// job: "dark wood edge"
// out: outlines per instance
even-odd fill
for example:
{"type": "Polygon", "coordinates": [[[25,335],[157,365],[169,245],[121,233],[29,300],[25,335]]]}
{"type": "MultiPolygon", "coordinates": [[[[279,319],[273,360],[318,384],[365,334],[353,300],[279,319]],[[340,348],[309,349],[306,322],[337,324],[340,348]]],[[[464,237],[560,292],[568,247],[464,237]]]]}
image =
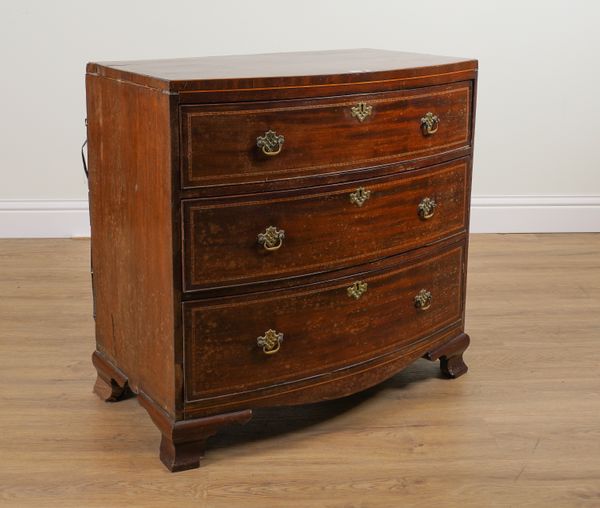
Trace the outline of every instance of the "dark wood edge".
{"type": "MultiPolygon", "coordinates": [[[[470,142],[472,150],[467,178],[467,196],[471,199],[472,185],[472,179],[474,152],[474,143],[476,116],[476,106],[478,82],[476,78],[473,83],[472,94],[472,101],[471,110],[472,114],[471,123],[471,138],[470,142]]],[[[466,222],[467,240],[465,244],[465,256],[463,262],[463,293],[462,297],[463,315],[463,322],[465,321],[466,309],[466,303],[468,267],[469,240],[471,217],[471,208],[470,203],[467,209],[466,222]]]]}
{"type": "Polygon", "coordinates": [[[169,131],[171,150],[171,189],[172,251],[173,311],[174,321],[173,340],[174,362],[174,377],[175,399],[174,404],[175,416],[178,418],[182,417],[183,411],[184,387],[183,364],[183,324],[181,312],[183,260],[182,243],[182,217],[180,212],[181,190],[181,174],[179,170],[180,164],[180,149],[179,108],[178,101],[175,96],[169,96],[169,117],[170,127],[169,131]]]}
{"type": "Polygon", "coordinates": [[[443,357],[453,356],[464,352],[468,347],[470,343],[470,339],[468,335],[463,333],[446,342],[440,344],[426,353],[423,357],[431,361],[436,361],[443,357]]]}
{"type": "Polygon", "coordinates": [[[274,388],[262,390],[260,394],[254,393],[246,394],[226,401],[218,397],[201,401],[187,402],[185,409],[185,418],[193,418],[242,408],[300,404],[311,403],[343,397],[369,388],[392,376],[414,361],[431,351],[463,334],[461,321],[455,325],[448,327],[429,336],[381,356],[348,368],[338,370],[318,377],[306,378],[298,382],[279,385],[274,388]]]}
{"type": "Polygon", "coordinates": [[[106,358],[103,354],[98,351],[94,351],[92,355],[92,362],[97,372],[97,379],[95,384],[93,390],[102,400],[109,402],[116,402],[133,396],[134,394],[129,386],[129,383],[127,375],[106,358]]]}
{"type": "MultiPolygon", "coordinates": [[[[453,82],[457,75],[464,79],[463,75],[477,73],[478,61],[473,59],[464,59],[442,64],[400,69],[379,70],[371,72],[268,77],[207,79],[173,80],[149,76],[110,66],[109,63],[89,62],[86,66],[86,73],[110,79],[128,82],[134,85],[152,88],[162,93],[174,94],[179,93],[189,96],[217,93],[221,95],[224,93],[265,92],[272,96],[279,91],[304,91],[312,94],[323,94],[327,95],[351,88],[353,91],[365,87],[395,88],[414,87],[423,83],[440,82],[453,82]]],[[[196,98],[201,101],[207,100],[196,98]]]]}
{"type": "Polygon", "coordinates": [[[184,90],[182,86],[176,90],[170,90],[167,81],[156,78],[148,78],[145,84],[133,79],[134,73],[124,73],[123,77],[99,73],[96,69],[88,70],[85,76],[91,76],[109,80],[125,82],[129,85],[153,89],[158,92],[176,97],[180,104],[204,104],[224,102],[238,102],[257,101],[269,99],[275,100],[323,97],[408,89],[414,89],[476,79],[478,73],[477,69],[468,69],[427,76],[333,84],[327,85],[296,85],[273,87],[225,88],[215,88],[203,90],[184,90]]]}
{"type": "Polygon", "coordinates": [[[431,86],[461,82],[475,79],[478,71],[470,69],[441,74],[412,78],[371,81],[365,81],[354,83],[311,86],[307,87],[297,86],[236,89],[232,90],[224,89],[216,90],[178,91],[180,104],[188,104],[229,102],[271,100],[343,96],[368,93],[374,93],[398,90],[418,89],[431,86]]]}
{"type": "Polygon", "coordinates": [[[416,67],[404,69],[357,73],[327,75],[289,76],[262,78],[221,79],[207,80],[173,81],[169,90],[177,92],[198,93],[217,91],[247,91],[264,90],[271,91],[285,89],[334,89],[352,87],[352,91],[362,85],[379,86],[407,84],[429,80],[441,79],[445,81],[453,80],[453,75],[476,71],[478,67],[478,60],[464,60],[458,62],[439,65],[416,67]]]}
{"type": "Polygon", "coordinates": [[[250,409],[189,420],[174,420],[144,392],[140,391],[138,395],[138,400],[140,404],[148,413],[152,420],[162,433],[168,437],[175,443],[180,443],[188,441],[193,441],[199,438],[214,434],[221,425],[232,423],[246,423],[252,417],[252,412],[250,409]]]}
{"type": "Polygon", "coordinates": [[[470,339],[467,334],[463,333],[462,334],[433,350],[428,352],[424,357],[429,360],[440,360],[440,369],[445,376],[452,378],[456,378],[466,373],[468,368],[463,359],[463,354],[470,344],[470,339]]]}
{"type": "Polygon", "coordinates": [[[199,459],[203,456],[206,440],[224,426],[235,423],[244,425],[252,416],[252,411],[248,409],[200,418],[184,420],[174,420],[148,396],[141,390],[137,398],[140,404],[148,413],[150,417],[161,433],[160,458],[164,465],[172,472],[191,469],[199,466],[199,459]]]}

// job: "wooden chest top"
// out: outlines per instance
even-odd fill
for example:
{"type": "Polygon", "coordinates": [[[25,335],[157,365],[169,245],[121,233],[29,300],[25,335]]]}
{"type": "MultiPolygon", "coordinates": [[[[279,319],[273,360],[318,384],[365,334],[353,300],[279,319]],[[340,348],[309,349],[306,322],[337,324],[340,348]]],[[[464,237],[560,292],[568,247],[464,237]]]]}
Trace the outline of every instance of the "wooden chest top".
{"type": "Polygon", "coordinates": [[[477,60],[374,49],[351,49],[342,50],[206,57],[151,60],[90,63],[87,68],[88,73],[127,81],[174,93],[180,92],[289,87],[315,87],[346,84],[353,85],[369,82],[391,82],[397,89],[399,84],[416,84],[425,79],[441,77],[443,82],[461,80],[461,75],[477,69],[477,60]]]}

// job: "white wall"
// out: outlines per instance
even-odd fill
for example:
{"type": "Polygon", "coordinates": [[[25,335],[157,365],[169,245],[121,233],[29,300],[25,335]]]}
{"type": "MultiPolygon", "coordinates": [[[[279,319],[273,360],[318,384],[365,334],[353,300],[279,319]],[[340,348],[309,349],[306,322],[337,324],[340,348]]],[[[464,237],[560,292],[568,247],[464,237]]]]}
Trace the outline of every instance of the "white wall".
{"type": "Polygon", "coordinates": [[[79,147],[85,136],[84,68],[87,61],[233,54],[360,47],[370,47],[473,57],[480,59],[474,188],[473,227],[480,231],[600,230],[600,29],[600,3],[593,0],[484,1],[478,0],[396,1],[392,0],[212,1],[105,0],[99,1],[0,0],[0,184],[0,236],[65,236],[87,234],[86,185],[81,169],[79,147]]]}

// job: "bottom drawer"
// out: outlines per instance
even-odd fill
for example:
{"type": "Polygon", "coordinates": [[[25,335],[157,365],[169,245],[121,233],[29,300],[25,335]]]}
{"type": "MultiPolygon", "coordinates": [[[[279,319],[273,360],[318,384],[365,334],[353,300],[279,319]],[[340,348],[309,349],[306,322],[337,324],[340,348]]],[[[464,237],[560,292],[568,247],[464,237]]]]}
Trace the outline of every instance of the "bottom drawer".
{"type": "Polygon", "coordinates": [[[305,378],[356,364],[409,344],[461,319],[462,309],[464,243],[441,250],[429,249],[419,258],[406,261],[406,256],[399,257],[398,262],[377,270],[293,290],[265,293],[249,296],[185,302],[183,306],[185,349],[185,372],[186,398],[188,402],[267,387],[276,384],[305,378]]]}

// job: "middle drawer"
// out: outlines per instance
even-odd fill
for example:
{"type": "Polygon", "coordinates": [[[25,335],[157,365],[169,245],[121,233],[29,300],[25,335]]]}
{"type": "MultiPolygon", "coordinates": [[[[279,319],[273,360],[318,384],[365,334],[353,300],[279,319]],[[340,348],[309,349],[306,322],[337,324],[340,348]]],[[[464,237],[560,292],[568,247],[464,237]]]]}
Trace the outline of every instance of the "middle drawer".
{"type": "Polygon", "coordinates": [[[466,223],[467,175],[469,163],[466,158],[449,163],[389,177],[366,180],[357,183],[331,186],[278,197],[231,198],[218,203],[199,199],[182,200],[183,234],[183,279],[185,292],[275,280],[329,271],[385,257],[439,240],[464,230],[466,223]]]}

